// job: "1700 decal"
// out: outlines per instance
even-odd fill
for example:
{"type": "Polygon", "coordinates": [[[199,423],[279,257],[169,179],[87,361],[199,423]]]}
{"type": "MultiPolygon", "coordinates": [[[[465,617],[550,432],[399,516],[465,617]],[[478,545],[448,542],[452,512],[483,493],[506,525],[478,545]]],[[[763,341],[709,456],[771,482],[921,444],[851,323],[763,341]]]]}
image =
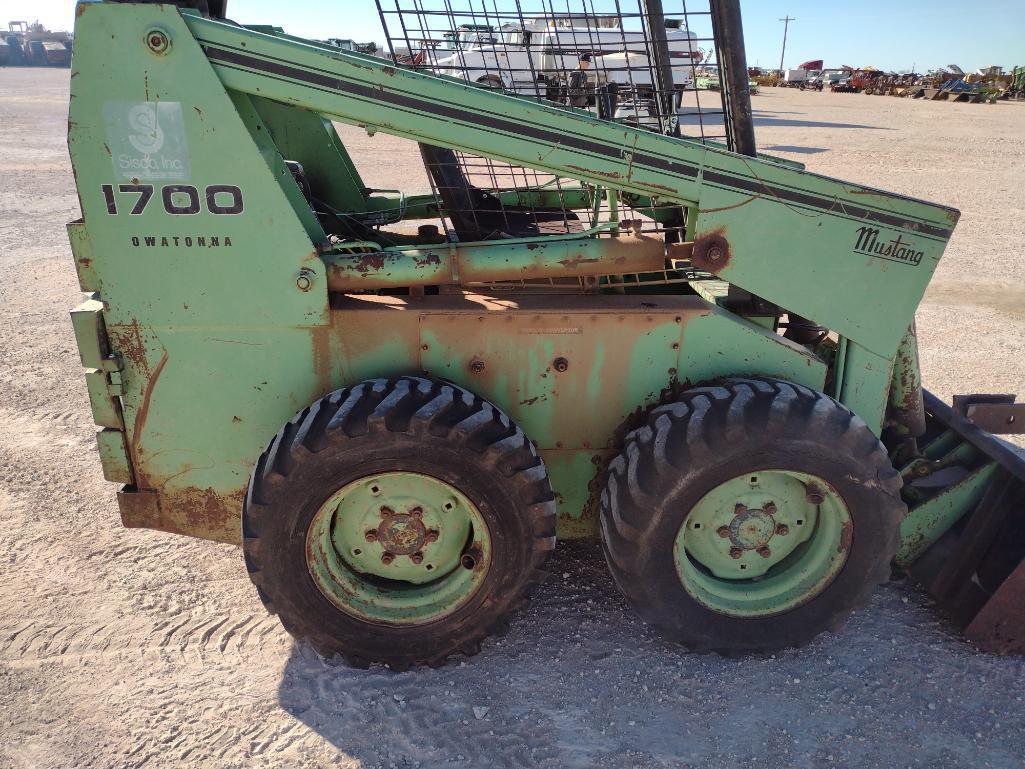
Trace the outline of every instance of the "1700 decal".
{"type": "MultiPolygon", "coordinates": [[[[203,197],[195,186],[186,184],[167,184],[160,187],[160,196],[165,213],[176,215],[194,215],[202,212],[204,201],[206,210],[211,214],[222,215],[237,215],[243,213],[244,207],[243,195],[239,187],[233,185],[217,184],[205,186],[203,197]]],[[[116,195],[114,185],[103,184],[101,188],[106,204],[108,214],[115,215],[119,213],[119,195],[132,194],[137,195],[129,211],[129,215],[142,215],[157,191],[153,184],[118,184],[116,195]]]]}

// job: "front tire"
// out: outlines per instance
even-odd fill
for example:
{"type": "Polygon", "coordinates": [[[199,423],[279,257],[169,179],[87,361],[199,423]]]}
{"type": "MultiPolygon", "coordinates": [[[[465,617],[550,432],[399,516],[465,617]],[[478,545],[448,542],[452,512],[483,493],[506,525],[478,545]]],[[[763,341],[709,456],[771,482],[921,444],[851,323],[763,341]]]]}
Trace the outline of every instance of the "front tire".
{"type": "Polygon", "coordinates": [[[627,435],[623,452],[610,464],[608,481],[601,498],[601,526],[606,557],[616,583],[640,615],[669,638],[696,650],[735,653],[772,650],[802,645],[827,629],[837,629],[852,610],[864,603],[877,584],[887,581],[906,509],[899,496],[901,482],[882,445],[858,416],[822,393],[785,381],[737,379],[684,392],[678,401],[652,410],[647,425],[627,435]]]}
{"type": "Polygon", "coordinates": [[[308,641],[323,657],[342,656],[354,667],[383,662],[398,670],[425,664],[438,666],[454,653],[475,654],[484,638],[504,630],[511,615],[526,604],[531,593],[545,576],[544,566],[554,546],[554,498],[544,465],[527,437],[499,409],[457,386],[416,377],[369,381],[326,395],[286,424],[263,453],[253,473],[243,509],[243,542],[246,565],[263,601],[294,637],[308,641]]]}

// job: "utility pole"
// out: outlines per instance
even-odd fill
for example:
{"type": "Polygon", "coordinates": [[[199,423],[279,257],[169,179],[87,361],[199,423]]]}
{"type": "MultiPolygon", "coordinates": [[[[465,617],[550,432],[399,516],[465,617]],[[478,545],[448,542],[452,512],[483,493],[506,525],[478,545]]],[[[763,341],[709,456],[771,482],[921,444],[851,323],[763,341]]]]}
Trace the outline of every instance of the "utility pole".
{"type": "Polygon", "coordinates": [[[795,21],[796,19],[788,16],[778,20],[785,23],[783,43],[780,62],[779,72],[779,76],[783,78],[783,67],[784,59],[788,27],[790,21],[795,21]]]}

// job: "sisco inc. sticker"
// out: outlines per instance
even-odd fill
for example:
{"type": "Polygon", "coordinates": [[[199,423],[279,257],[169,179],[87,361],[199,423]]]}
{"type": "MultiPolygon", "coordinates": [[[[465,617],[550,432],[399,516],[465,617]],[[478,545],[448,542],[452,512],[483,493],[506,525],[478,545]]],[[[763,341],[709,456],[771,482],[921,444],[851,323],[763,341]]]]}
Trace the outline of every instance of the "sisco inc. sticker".
{"type": "Polygon", "coordinates": [[[180,102],[105,102],[104,110],[108,144],[117,177],[133,180],[189,180],[191,171],[180,102]]]}

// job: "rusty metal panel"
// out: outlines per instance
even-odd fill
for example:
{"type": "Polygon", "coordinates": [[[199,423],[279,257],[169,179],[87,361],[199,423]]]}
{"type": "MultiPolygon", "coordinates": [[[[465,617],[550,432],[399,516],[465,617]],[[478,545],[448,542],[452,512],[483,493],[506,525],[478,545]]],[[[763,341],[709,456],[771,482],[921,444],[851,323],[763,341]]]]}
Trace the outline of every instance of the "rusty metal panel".
{"type": "Polygon", "coordinates": [[[1023,561],[1005,580],[964,631],[965,636],[985,650],[1003,654],[1025,653],[1025,614],[1022,610],[1022,601],[1025,594],[1025,561],[1023,561]]]}
{"type": "Polygon", "coordinates": [[[133,482],[132,472],[124,442],[124,434],[119,430],[112,428],[105,428],[97,433],[97,442],[104,478],[109,481],[125,484],[129,484],[133,482]]]}

